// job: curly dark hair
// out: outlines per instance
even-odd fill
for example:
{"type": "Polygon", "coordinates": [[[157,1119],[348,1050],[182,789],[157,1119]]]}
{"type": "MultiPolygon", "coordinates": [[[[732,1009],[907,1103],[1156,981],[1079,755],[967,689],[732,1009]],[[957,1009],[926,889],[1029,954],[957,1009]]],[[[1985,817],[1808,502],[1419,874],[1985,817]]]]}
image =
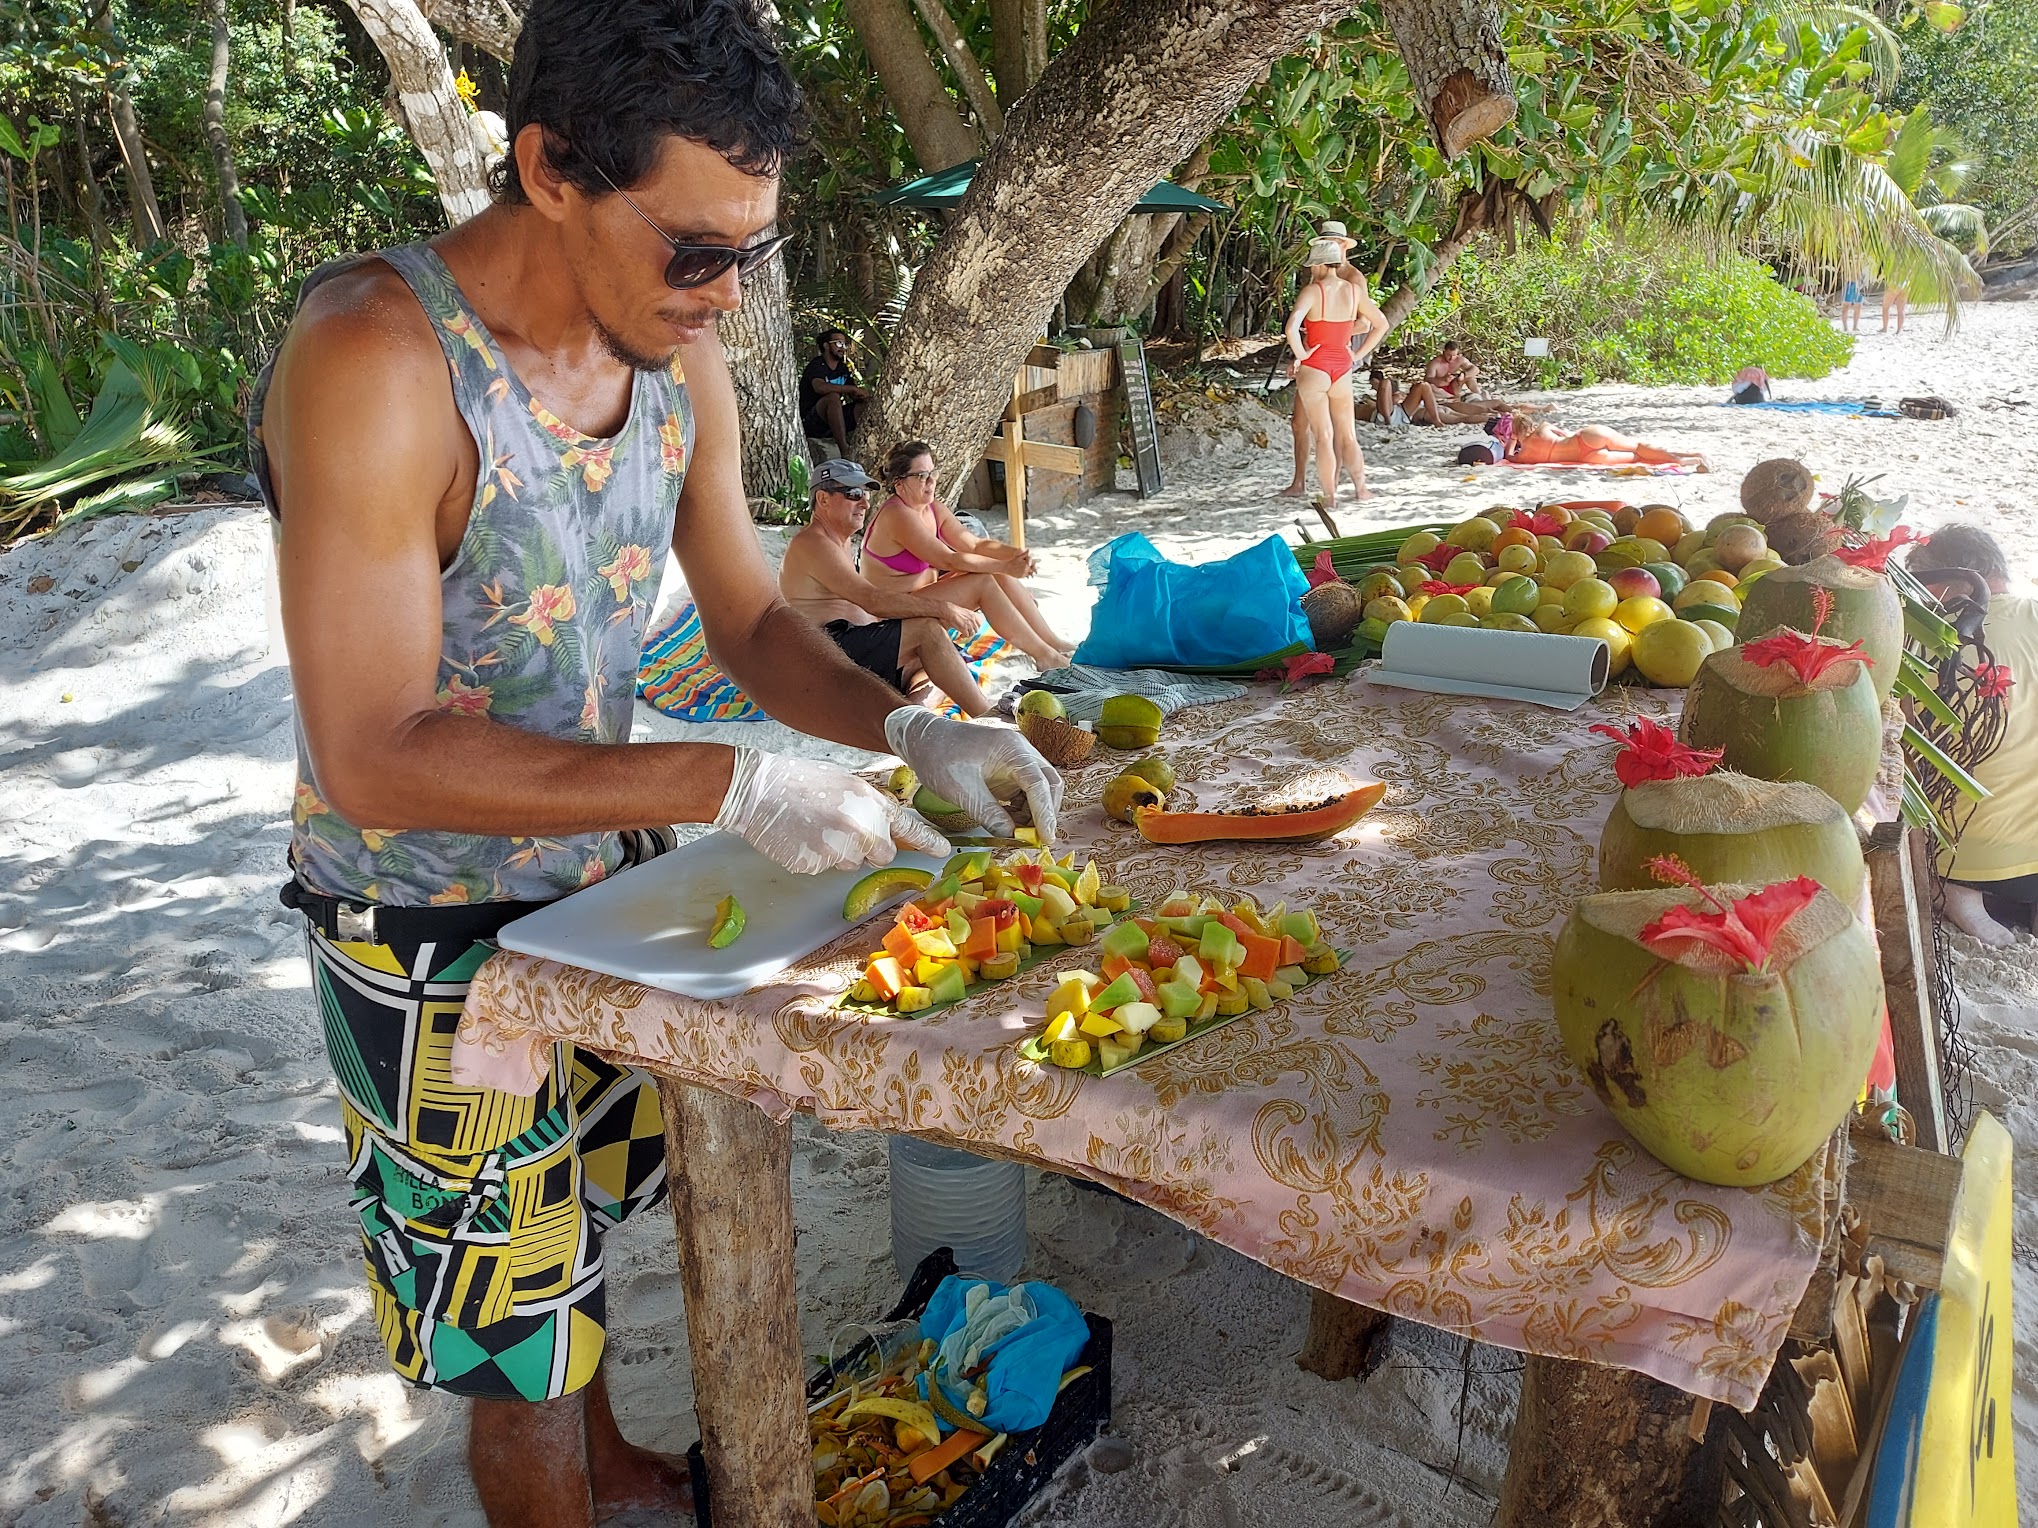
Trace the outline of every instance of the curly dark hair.
{"type": "Polygon", "coordinates": [[[912,470],[913,464],[920,456],[932,457],[933,453],[930,443],[919,440],[909,440],[894,445],[886,455],[879,474],[883,482],[888,485],[896,483],[912,470]]]}
{"type": "MultiPolygon", "coordinates": [[[[636,185],[650,172],[663,136],[671,134],[711,147],[738,169],[757,176],[773,176],[807,141],[801,96],[751,0],[534,0],[523,22],[509,75],[506,129],[512,145],[523,128],[534,123],[543,128],[546,158],[562,177],[591,198],[636,185]]],[[[512,151],[491,170],[491,188],[498,203],[529,203],[512,151]]]]}

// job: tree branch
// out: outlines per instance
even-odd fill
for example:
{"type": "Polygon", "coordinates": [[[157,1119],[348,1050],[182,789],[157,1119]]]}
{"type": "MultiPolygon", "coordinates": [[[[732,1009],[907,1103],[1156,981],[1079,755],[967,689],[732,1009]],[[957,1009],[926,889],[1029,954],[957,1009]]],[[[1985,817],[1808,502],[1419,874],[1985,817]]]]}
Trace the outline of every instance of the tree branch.
{"type": "Polygon", "coordinates": [[[461,223],[490,205],[480,142],[458,93],[446,53],[414,0],[346,0],[387,63],[407,128],[434,177],[449,223],[461,223]]]}
{"type": "Polygon", "coordinates": [[[1501,38],[1502,16],[1496,0],[1382,0],[1382,14],[1395,40],[1445,159],[1457,159],[1472,143],[1486,139],[1514,118],[1517,108],[1510,71],[1501,38]]]}
{"type": "Polygon", "coordinates": [[[511,61],[516,40],[520,32],[527,0],[420,0],[419,8],[427,21],[456,39],[477,47],[506,63],[511,61]]]}
{"type": "Polygon", "coordinates": [[[903,0],[844,0],[844,10],[883,88],[886,97],[921,167],[930,173],[976,157],[981,147],[977,134],[961,116],[928,55],[918,27],[903,0]]]}
{"type": "Polygon", "coordinates": [[[1003,130],[1004,119],[982,65],[964,38],[942,0],[914,0],[915,8],[939,45],[986,137],[994,137],[1003,130]]]}

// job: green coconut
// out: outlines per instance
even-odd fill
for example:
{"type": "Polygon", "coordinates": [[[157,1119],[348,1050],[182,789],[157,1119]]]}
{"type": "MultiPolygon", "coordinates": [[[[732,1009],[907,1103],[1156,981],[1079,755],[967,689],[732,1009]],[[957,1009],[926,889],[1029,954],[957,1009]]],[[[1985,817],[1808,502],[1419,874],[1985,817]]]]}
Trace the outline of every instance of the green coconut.
{"type": "Polygon", "coordinates": [[[1769,781],[1801,781],[1817,786],[1850,813],[1861,807],[1874,783],[1881,753],[1883,721],[1880,701],[1865,665],[1851,661],[1834,663],[1805,684],[1787,662],[1762,666],[1748,660],[1742,645],[1709,655],[1686,694],[1678,740],[1694,748],[1723,750],[1724,768],[1769,781]]]}
{"type": "Polygon", "coordinates": [[[1801,782],[1770,782],[1722,769],[1700,776],[1639,782],[1618,797],[1601,835],[1599,855],[1600,891],[1654,889],[1660,885],[1646,867],[1655,856],[1675,855],[1703,881],[1764,885],[1802,875],[1816,880],[1851,907],[1857,902],[1866,871],[1858,837],[1849,815],[1823,789],[1801,782]]]}
{"type": "Polygon", "coordinates": [[[1821,634],[1845,642],[1861,641],[1872,664],[1870,678],[1880,699],[1887,699],[1899,674],[1904,632],[1902,601],[1887,575],[1855,567],[1828,553],[1803,566],[1774,569],[1744,588],[1741,619],[1735,630],[1740,641],[1756,640],[1782,628],[1811,631],[1818,623],[1812,592],[1823,587],[1833,598],[1832,613],[1820,630],[1821,634]]]}
{"type": "MultiPolygon", "coordinates": [[[[1883,998],[1879,959],[1872,935],[1837,897],[1825,890],[1784,924],[1763,973],[1752,973],[1726,952],[1681,940],[1674,956],[1650,950],[1639,932],[1675,905],[1702,905],[1694,890],[1610,892],[1581,899],[1558,938],[1551,968],[1556,1017],[1567,1051],[1622,1126],[1659,1161],[1688,1177],[1726,1186],[1755,1186],[1785,1178],[1813,1156],[1846,1117],[1868,1073],[1880,1028],[1883,998]]],[[[1712,895],[1729,901],[1753,888],[1720,885],[1712,895]]]]}

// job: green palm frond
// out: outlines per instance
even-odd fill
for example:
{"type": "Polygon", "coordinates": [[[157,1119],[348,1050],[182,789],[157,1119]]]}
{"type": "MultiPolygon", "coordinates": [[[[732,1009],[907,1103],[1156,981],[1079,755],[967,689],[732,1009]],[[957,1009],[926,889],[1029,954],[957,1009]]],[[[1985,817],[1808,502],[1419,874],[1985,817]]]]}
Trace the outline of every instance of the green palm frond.
{"type": "Polygon", "coordinates": [[[1828,39],[1842,38],[1855,31],[1863,32],[1862,57],[1873,67],[1875,81],[1885,88],[1894,85],[1901,74],[1901,47],[1893,30],[1871,8],[1832,0],[1752,0],[1747,9],[1753,15],[1773,17],[1778,23],[1785,45],[1794,48],[1794,35],[1798,26],[1808,26],[1828,39]]]}
{"type": "Polygon", "coordinates": [[[1919,209],[1921,217],[1940,237],[1962,247],[1972,260],[1987,255],[1991,242],[1984,209],[1970,204],[1949,202],[1936,204],[1919,209]]]}

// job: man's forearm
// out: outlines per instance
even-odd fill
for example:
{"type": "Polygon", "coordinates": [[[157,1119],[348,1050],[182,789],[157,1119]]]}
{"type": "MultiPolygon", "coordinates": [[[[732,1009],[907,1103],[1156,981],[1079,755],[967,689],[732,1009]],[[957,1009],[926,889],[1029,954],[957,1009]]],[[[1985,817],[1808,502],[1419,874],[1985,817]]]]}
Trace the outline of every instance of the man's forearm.
{"type": "Polygon", "coordinates": [[[431,712],[416,717],[378,745],[353,740],[321,746],[312,727],[311,763],[321,793],[349,822],[383,831],[426,830],[533,838],[714,820],[730,783],[735,753],[727,745],[702,743],[594,744],[543,736],[478,717],[431,712]]]}
{"type": "Polygon", "coordinates": [[[890,752],[883,730],[884,717],[907,701],[888,685],[854,663],[809,620],[778,599],[728,654],[715,653],[716,660],[771,717],[803,733],[876,753],[890,752]]]}
{"type": "Polygon", "coordinates": [[[946,624],[951,606],[944,602],[911,593],[882,591],[871,587],[867,597],[844,596],[872,616],[882,619],[901,619],[930,618],[946,624]]]}

